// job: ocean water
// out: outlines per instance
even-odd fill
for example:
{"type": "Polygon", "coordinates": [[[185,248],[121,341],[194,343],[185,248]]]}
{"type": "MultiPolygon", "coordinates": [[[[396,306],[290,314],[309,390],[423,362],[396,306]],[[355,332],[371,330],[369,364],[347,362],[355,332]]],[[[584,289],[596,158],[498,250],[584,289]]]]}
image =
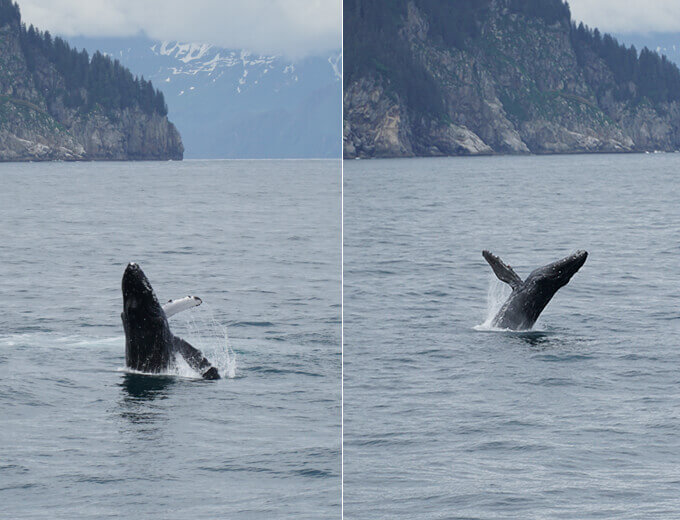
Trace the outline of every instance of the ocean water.
{"type": "Polygon", "coordinates": [[[416,159],[345,162],[344,283],[344,510],[346,519],[527,519],[666,519],[680,516],[680,154],[597,155],[416,159]],[[590,252],[584,267],[555,296],[530,333],[478,330],[507,293],[480,254],[490,248],[525,278],[530,271],[582,248],[590,252]]]}
{"type": "Polygon", "coordinates": [[[340,365],[341,292],[340,285],[340,161],[187,161],[158,163],[0,164],[0,267],[2,290],[0,333],[0,517],[10,519],[103,518],[185,519],[336,518],[340,517],[340,365]],[[161,301],[194,293],[205,303],[169,319],[172,331],[202,350],[225,377],[218,381],[197,380],[185,366],[159,377],[125,372],[120,279],[129,260],[140,263],[161,301]]]}

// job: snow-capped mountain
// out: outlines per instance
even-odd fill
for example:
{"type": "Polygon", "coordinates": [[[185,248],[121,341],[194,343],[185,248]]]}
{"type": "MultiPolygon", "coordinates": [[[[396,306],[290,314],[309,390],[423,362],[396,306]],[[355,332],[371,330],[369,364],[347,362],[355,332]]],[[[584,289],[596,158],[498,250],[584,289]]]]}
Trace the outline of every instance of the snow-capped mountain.
{"type": "Polygon", "coordinates": [[[163,91],[169,110],[169,118],[179,128],[184,144],[186,158],[237,158],[340,157],[342,109],[341,51],[326,56],[306,58],[296,62],[277,56],[260,56],[241,50],[224,49],[207,44],[155,41],[142,37],[129,38],[68,38],[69,43],[79,49],[84,48],[91,54],[97,50],[117,59],[134,73],[152,81],[155,87],[163,91]]]}

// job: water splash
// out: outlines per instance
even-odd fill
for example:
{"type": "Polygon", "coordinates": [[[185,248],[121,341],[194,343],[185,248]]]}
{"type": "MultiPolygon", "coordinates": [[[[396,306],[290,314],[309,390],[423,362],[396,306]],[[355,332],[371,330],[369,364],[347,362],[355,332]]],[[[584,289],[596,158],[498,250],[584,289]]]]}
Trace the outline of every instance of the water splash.
{"type": "Polygon", "coordinates": [[[127,366],[121,366],[115,369],[118,372],[126,373],[126,374],[163,377],[170,376],[176,376],[189,379],[201,379],[201,374],[191,368],[181,356],[178,356],[173,363],[170,364],[166,370],[158,372],[146,372],[134,369],[127,366]]]}
{"type": "Polygon", "coordinates": [[[487,292],[486,312],[485,319],[483,323],[475,326],[474,329],[483,331],[494,330],[505,330],[492,326],[492,322],[494,318],[511,293],[510,287],[495,277],[490,278],[489,286],[487,292]]]}
{"type": "Polygon", "coordinates": [[[543,333],[549,330],[546,326],[537,322],[531,329],[519,331],[507,328],[500,328],[492,325],[493,320],[512,292],[512,290],[509,285],[494,277],[490,279],[487,293],[486,312],[484,322],[473,327],[478,331],[499,331],[510,332],[521,335],[543,333]]]}
{"type": "MultiPolygon", "coordinates": [[[[183,312],[174,316],[170,320],[172,329],[178,331],[177,335],[181,336],[201,352],[218,370],[222,376],[229,378],[236,378],[237,359],[229,340],[227,327],[219,323],[215,318],[210,306],[205,302],[200,306],[183,312]]],[[[195,374],[189,365],[183,366],[186,361],[182,359],[176,363],[179,376],[184,374],[186,369],[195,374]]]]}
{"type": "Polygon", "coordinates": [[[201,374],[190,366],[182,355],[176,354],[174,358],[174,362],[169,365],[167,372],[168,375],[174,375],[185,378],[194,379],[201,379],[201,374]]]}

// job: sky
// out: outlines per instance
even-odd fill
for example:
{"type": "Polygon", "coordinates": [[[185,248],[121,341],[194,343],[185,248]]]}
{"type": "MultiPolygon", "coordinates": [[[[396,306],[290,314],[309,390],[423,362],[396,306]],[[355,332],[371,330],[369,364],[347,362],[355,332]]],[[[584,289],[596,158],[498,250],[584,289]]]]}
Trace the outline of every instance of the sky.
{"type": "MultiPolygon", "coordinates": [[[[132,36],[142,32],[153,39],[204,42],[228,48],[244,48],[253,52],[267,54],[283,54],[294,59],[338,49],[341,45],[342,0],[18,0],[24,21],[41,29],[65,36],[132,36]]],[[[569,0],[573,18],[601,31],[622,34],[645,34],[657,32],[680,32],[680,0],[569,0]]]]}
{"type": "Polygon", "coordinates": [[[596,27],[602,32],[626,34],[673,33],[680,32],[680,0],[569,0],[573,20],[582,21],[592,28],[596,27]]]}
{"type": "Polygon", "coordinates": [[[282,54],[292,58],[321,54],[341,48],[342,0],[18,0],[23,22],[65,37],[92,36],[102,37],[138,35],[142,32],[153,39],[209,43],[222,47],[244,49],[261,54],[282,54]]]}

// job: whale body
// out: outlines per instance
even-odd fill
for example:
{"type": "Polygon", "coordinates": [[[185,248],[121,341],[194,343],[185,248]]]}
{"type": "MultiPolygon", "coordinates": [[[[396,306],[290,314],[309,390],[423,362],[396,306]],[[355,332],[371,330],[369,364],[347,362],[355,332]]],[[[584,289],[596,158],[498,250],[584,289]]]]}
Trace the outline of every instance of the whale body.
{"type": "Polygon", "coordinates": [[[141,372],[154,373],[162,372],[175,362],[176,356],[182,356],[190,366],[206,379],[220,379],[219,373],[199,351],[184,340],[172,334],[168,322],[168,316],[200,304],[201,300],[195,297],[188,297],[165,304],[168,314],[160,304],[145,274],[136,263],[130,263],[125,270],[122,281],[123,303],[123,311],[121,315],[126,339],[126,365],[130,368],[141,372]]]}
{"type": "Polygon", "coordinates": [[[484,249],[482,254],[500,280],[511,286],[512,292],[492,321],[492,326],[503,329],[518,330],[530,330],[541,313],[557,291],[569,282],[572,277],[584,264],[588,254],[586,251],[580,250],[569,256],[535,270],[523,281],[510,266],[506,264],[497,256],[484,249]]]}

